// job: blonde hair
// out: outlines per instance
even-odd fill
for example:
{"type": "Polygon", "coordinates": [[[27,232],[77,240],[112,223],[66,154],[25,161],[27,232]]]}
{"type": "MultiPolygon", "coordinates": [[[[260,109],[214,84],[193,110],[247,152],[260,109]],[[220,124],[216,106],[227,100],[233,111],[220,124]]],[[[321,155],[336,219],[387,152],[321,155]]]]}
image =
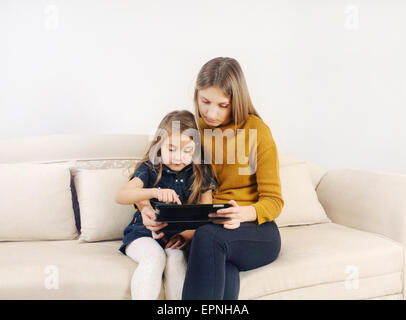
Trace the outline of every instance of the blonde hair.
{"type": "Polygon", "coordinates": [[[195,114],[198,121],[201,117],[198,107],[198,91],[210,86],[215,86],[221,88],[225,95],[229,97],[231,106],[231,117],[233,123],[237,125],[244,121],[246,121],[251,114],[261,118],[252,103],[249,93],[245,78],[240,65],[236,59],[225,57],[217,57],[204,64],[198,74],[195,87],[194,96],[195,114]]]}

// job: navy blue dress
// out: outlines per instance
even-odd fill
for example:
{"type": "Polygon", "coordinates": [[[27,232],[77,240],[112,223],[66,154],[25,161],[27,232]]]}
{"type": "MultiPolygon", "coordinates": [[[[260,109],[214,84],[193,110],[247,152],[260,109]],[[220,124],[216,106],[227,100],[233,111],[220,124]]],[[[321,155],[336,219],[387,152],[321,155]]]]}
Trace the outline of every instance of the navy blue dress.
{"type": "MultiPolygon", "coordinates": [[[[186,204],[191,192],[190,188],[193,182],[193,165],[190,164],[183,168],[179,173],[172,170],[163,163],[162,174],[161,178],[155,187],[165,189],[172,189],[177,193],[182,204],[186,204]]],[[[137,238],[144,237],[152,237],[152,233],[143,223],[141,212],[137,209],[132,219],[128,226],[124,229],[123,236],[123,242],[119,249],[124,255],[126,246],[137,238]]],[[[154,168],[151,162],[149,160],[142,163],[138,169],[134,173],[129,180],[137,177],[142,180],[144,184],[144,188],[152,188],[159,172],[159,168],[154,168]]],[[[202,192],[209,190],[214,190],[217,186],[216,182],[209,165],[201,164],[204,177],[202,188],[202,192]]],[[[185,230],[166,230],[163,228],[162,230],[165,234],[165,236],[168,241],[172,236],[185,230]]],[[[165,248],[166,242],[161,238],[155,240],[160,244],[162,248],[165,248]]],[[[152,207],[159,203],[156,198],[150,200],[152,207]]],[[[186,250],[186,246],[181,249],[186,250]]]]}

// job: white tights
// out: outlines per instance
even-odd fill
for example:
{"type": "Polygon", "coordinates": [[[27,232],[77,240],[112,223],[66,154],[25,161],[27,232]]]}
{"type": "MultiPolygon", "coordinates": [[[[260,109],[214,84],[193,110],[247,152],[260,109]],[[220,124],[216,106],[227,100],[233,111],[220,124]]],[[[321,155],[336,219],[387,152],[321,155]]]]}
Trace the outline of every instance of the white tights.
{"type": "Polygon", "coordinates": [[[181,300],[183,285],[187,268],[187,264],[184,252],[178,249],[163,249],[156,240],[150,237],[142,237],[133,241],[126,246],[125,254],[138,263],[137,267],[133,274],[131,281],[131,294],[133,300],[157,300],[161,289],[162,275],[164,275],[164,280],[165,298],[169,300],[181,300]]]}

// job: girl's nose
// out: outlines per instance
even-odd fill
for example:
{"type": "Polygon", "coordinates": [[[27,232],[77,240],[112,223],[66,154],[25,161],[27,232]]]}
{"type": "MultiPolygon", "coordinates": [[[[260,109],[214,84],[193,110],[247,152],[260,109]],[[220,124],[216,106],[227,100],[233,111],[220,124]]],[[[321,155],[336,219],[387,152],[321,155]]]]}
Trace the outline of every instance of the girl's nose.
{"type": "Polygon", "coordinates": [[[173,152],[172,155],[172,162],[177,163],[179,163],[181,160],[181,155],[179,151],[175,151],[177,152],[173,152]]]}
{"type": "Polygon", "coordinates": [[[212,120],[216,120],[217,118],[217,110],[215,106],[209,106],[206,116],[208,118],[212,120]]]}

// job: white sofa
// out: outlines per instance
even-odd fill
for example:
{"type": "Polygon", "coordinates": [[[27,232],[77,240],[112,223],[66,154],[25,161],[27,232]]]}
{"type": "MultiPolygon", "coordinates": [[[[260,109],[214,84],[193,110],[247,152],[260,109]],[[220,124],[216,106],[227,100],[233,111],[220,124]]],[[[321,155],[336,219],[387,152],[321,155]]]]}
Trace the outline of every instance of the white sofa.
{"type": "MultiPolygon", "coordinates": [[[[117,188],[125,183],[131,170],[127,170],[144,152],[149,141],[149,136],[127,134],[81,134],[77,135],[56,135],[0,140],[0,299],[131,299],[130,279],[138,264],[118,251],[124,227],[128,224],[134,212],[134,207],[115,204],[114,197],[117,188]]],[[[352,169],[326,169],[312,163],[280,153],[280,173],[285,206],[277,221],[283,243],[278,259],[271,264],[239,274],[241,278],[239,299],[405,299],[404,285],[406,230],[406,176],[352,169]]],[[[163,278],[160,299],[165,299],[165,278],[163,278]]]]}

